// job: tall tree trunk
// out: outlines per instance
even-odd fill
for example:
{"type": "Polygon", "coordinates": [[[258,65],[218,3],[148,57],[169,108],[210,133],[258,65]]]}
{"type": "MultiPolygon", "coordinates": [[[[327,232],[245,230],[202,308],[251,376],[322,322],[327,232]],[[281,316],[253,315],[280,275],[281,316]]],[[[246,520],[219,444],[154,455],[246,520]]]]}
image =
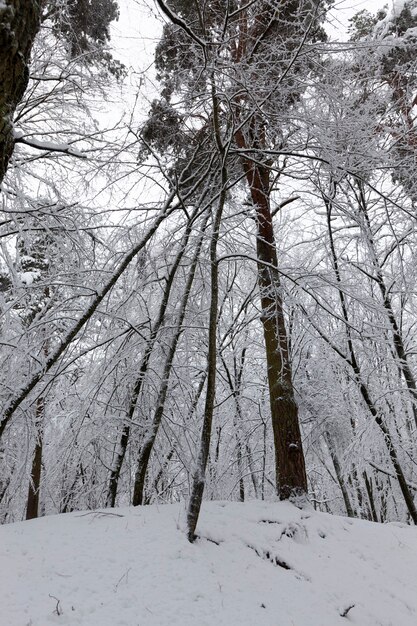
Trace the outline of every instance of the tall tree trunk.
{"type": "MultiPolygon", "coordinates": [[[[262,314],[261,319],[263,326],[267,366],[268,384],[276,463],[275,468],[277,489],[280,499],[285,499],[306,494],[308,490],[304,456],[298,414],[298,408],[295,400],[288,346],[288,340],[283,311],[282,293],[269,198],[270,188],[270,174],[268,166],[243,159],[243,164],[256,217],[257,235],[258,282],[260,291],[262,314]]],[[[245,148],[246,144],[243,134],[240,130],[235,134],[239,148],[245,148]]],[[[258,138],[254,143],[257,147],[258,138]]]]}
{"type": "Polygon", "coordinates": [[[187,538],[192,544],[196,537],[195,532],[201,508],[205,484],[205,475],[210,449],[216,387],[217,359],[217,331],[219,290],[218,285],[218,271],[217,248],[220,232],[220,227],[225,204],[228,176],[226,163],[227,151],[223,144],[220,132],[219,109],[219,104],[213,80],[212,88],[213,122],[218,155],[221,162],[221,190],[217,207],[214,216],[210,246],[210,298],[209,321],[207,371],[207,383],[204,413],[199,450],[193,474],[189,503],[187,513],[187,538]]]}
{"type": "Polygon", "coordinates": [[[42,396],[37,400],[36,407],[36,444],[32,464],[29,485],[27,502],[26,517],[27,520],[37,518],[39,513],[39,503],[42,463],[43,445],[44,399],[42,396]]]}
{"type": "Polygon", "coordinates": [[[243,457],[242,430],[243,418],[242,409],[240,401],[241,391],[241,384],[246,353],[246,347],[244,347],[242,351],[239,366],[237,367],[236,359],[234,356],[234,376],[233,378],[224,358],[222,354],[221,358],[226,375],[226,376],[235,404],[235,412],[233,424],[235,430],[237,457],[237,463],[239,478],[239,501],[243,502],[245,498],[244,472],[243,467],[243,457]]]}
{"type": "Polygon", "coordinates": [[[13,124],[13,117],[17,106],[21,100],[27,87],[29,76],[28,64],[34,39],[39,29],[41,0],[6,0],[0,4],[0,140],[0,186],[5,175],[14,147],[13,124]]]}

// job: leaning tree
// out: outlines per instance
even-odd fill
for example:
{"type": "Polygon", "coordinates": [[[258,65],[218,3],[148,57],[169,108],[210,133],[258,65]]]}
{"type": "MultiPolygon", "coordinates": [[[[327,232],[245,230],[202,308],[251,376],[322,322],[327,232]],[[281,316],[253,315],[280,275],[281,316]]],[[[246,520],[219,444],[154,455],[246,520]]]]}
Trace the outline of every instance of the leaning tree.
{"type": "MultiPolygon", "coordinates": [[[[306,495],[307,483],[297,405],[295,401],[279,266],[272,217],[271,201],[277,179],[285,167],[281,157],[290,155],[297,141],[297,124],[291,123],[291,116],[298,115],[298,104],[312,69],[316,43],[326,38],[321,26],[327,2],[279,2],[268,0],[249,2],[191,2],[186,0],[158,1],[159,7],[168,20],[156,51],[156,66],[161,84],[161,97],[153,103],[148,121],[143,130],[143,139],[160,153],[170,151],[175,168],[180,172],[187,149],[203,137],[216,155],[218,165],[217,190],[221,190],[213,222],[211,265],[212,308],[209,329],[209,370],[215,370],[216,351],[214,326],[219,264],[216,249],[225,203],[232,193],[247,207],[255,222],[256,256],[258,280],[276,463],[276,487],[281,499],[306,495]]],[[[192,539],[202,498],[205,471],[209,453],[215,386],[214,374],[208,381],[200,450],[194,475],[189,512],[189,535],[192,539]]]]}

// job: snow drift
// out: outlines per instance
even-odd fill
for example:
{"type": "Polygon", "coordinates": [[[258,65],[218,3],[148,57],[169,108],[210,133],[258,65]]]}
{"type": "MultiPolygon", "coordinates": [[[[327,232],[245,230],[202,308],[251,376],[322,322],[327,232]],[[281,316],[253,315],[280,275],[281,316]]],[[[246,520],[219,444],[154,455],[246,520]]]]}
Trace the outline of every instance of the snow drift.
{"type": "Polygon", "coordinates": [[[365,626],[417,626],[417,529],[400,524],[382,525],[299,509],[289,503],[268,503],[256,501],[247,503],[204,502],[198,532],[199,538],[194,545],[188,543],[183,532],[184,506],[171,505],[79,512],[8,525],[0,528],[0,626],[45,626],[49,624],[93,626],[221,626],[342,626],[350,623],[365,626]]]}

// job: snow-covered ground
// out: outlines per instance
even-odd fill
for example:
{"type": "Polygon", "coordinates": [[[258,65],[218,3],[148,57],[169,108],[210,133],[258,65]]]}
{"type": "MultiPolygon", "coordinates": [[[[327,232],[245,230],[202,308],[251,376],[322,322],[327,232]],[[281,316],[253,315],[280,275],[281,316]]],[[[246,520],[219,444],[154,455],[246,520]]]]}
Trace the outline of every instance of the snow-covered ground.
{"type": "Polygon", "coordinates": [[[194,545],[188,543],[183,532],[184,508],[180,505],[153,506],[61,515],[0,527],[0,626],[45,626],[49,624],[95,626],[235,626],[342,626],[350,623],[365,626],[417,626],[417,528],[398,524],[381,525],[302,510],[288,503],[231,503],[212,502],[204,504],[198,528],[199,538],[194,545]]]}

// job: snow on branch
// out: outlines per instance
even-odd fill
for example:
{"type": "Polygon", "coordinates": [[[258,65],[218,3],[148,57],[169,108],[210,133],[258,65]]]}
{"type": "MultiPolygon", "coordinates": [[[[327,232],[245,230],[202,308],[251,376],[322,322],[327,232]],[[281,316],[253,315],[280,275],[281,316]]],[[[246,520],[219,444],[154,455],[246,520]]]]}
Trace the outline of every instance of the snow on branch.
{"type": "Polygon", "coordinates": [[[36,149],[51,152],[57,152],[83,159],[87,159],[87,156],[76,148],[67,143],[58,143],[30,138],[24,137],[21,131],[14,131],[14,139],[15,143],[20,143],[36,149]]]}

